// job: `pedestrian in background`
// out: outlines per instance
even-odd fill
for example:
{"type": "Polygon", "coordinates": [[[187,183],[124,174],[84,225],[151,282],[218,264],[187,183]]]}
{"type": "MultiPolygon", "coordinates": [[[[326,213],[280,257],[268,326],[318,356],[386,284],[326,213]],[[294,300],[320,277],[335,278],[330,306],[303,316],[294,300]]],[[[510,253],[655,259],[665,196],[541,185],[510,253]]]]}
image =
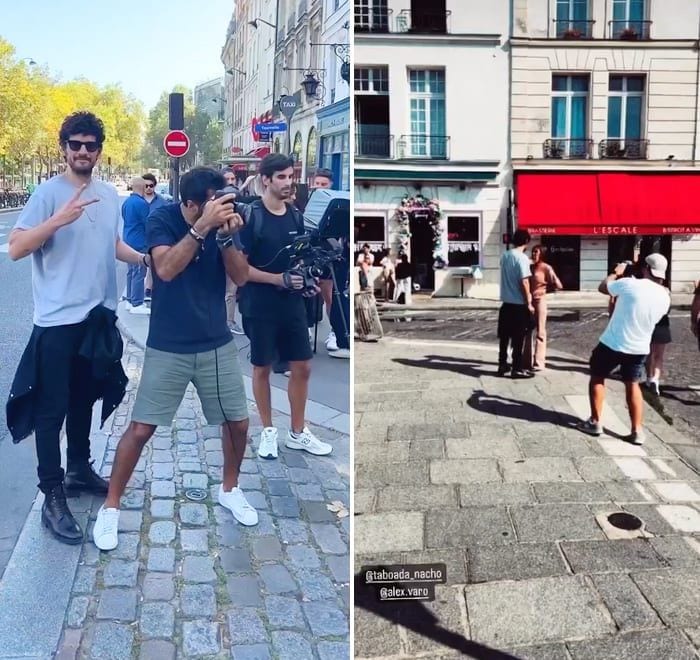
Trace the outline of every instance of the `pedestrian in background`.
{"type": "MultiPolygon", "coordinates": [[[[168,203],[165,198],[158,194],[155,190],[157,183],[156,177],[151,173],[144,173],[141,178],[145,180],[144,193],[144,198],[149,205],[149,214],[168,203]]],[[[146,273],[144,288],[144,300],[150,303],[153,283],[151,269],[149,268],[146,273]]]]}
{"type": "Polygon", "coordinates": [[[631,432],[626,440],[641,445],[645,440],[645,433],[642,426],[643,410],[643,399],[639,383],[644,378],[644,368],[655,326],[670,309],[670,293],[664,286],[668,264],[666,258],[662,254],[654,253],[647,256],[636,277],[625,277],[628,264],[619,264],[610,275],[600,283],[599,292],[615,297],[615,306],[607,327],[590,357],[590,371],[589,394],[591,413],[589,418],[579,424],[578,428],[589,435],[600,436],[603,431],[601,420],[605,397],[605,380],[618,365],[625,386],[627,403],[631,424],[631,432]]]}
{"type": "MultiPolygon", "coordinates": [[[[144,198],[146,181],[139,176],[131,180],[132,193],[122,205],[121,212],[123,219],[123,231],[124,241],[132,248],[142,253],[146,251],[146,223],[149,213],[149,207],[144,198]]],[[[135,264],[129,266],[127,274],[126,295],[126,309],[132,313],[139,315],[150,315],[150,309],[144,304],[146,268],[143,264],[135,264]]]]}
{"type": "Polygon", "coordinates": [[[525,368],[523,357],[525,339],[533,321],[535,310],[530,289],[530,280],[531,276],[530,259],[524,254],[531,237],[526,230],[519,229],[513,234],[512,248],[503,254],[500,260],[500,298],[502,303],[498,320],[499,356],[498,376],[505,376],[508,372],[508,349],[511,348],[512,360],[510,371],[512,379],[531,378],[534,374],[525,368]]]}
{"type": "Polygon", "coordinates": [[[390,255],[390,250],[386,250],[386,254],[379,263],[382,268],[382,274],[385,286],[385,297],[386,301],[393,300],[393,296],[396,285],[395,272],[395,267],[390,255]]]}
{"type": "Polygon", "coordinates": [[[531,249],[532,261],[530,283],[530,288],[534,310],[534,322],[526,337],[523,360],[525,368],[535,371],[542,371],[546,366],[547,334],[546,330],[547,316],[547,293],[562,290],[563,286],[551,265],[546,263],[544,257],[544,248],[540,245],[536,245],[531,249]]]}
{"type": "MultiPolygon", "coordinates": [[[[233,280],[227,274],[225,299],[227,314],[227,323],[230,330],[233,334],[239,335],[243,335],[244,331],[235,320],[237,292],[238,288],[233,280]]],[[[227,187],[236,187],[237,178],[235,172],[229,168],[224,168],[221,172],[224,178],[227,187]]]]}
{"type": "Polygon", "coordinates": [[[396,285],[394,293],[394,302],[410,305],[412,302],[412,295],[411,284],[413,272],[412,266],[409,261],[408,256],[404,254],[400,254],[395,269],[396,281],[396,285]]]}
{"type": "Polygon", "coordinates": [[[32,333],[17,370],[7,406],[7,426],[16,442],[34,433],[38,462],[39,487],[44,496],[41,513],[42,522],[61,543],[80,544],[84,534],[67,506],[66,492],[105,495],[109,484],[94,471],[90,459],[93,403],[102,397],[102,423],[112,414],[124,396],[127,380],[121,365],[123,345],[116,323],[117,293],[116,259],[133,265],[148,261],[145,255],[135,251],[119,238],[120,214],[118,192],[110,185],[91,177],[106,138],[103,122],[90,112],[76,112],[65,119],[59,131],[59,145],[66,163],[66,171],[39,185],[22,211],[9,238],[8,255],[14,261],[31,255],[34,313],[32,333]],[[67,439],[67,471],[62,470],[60,438],[64,420],[67,439]]]}

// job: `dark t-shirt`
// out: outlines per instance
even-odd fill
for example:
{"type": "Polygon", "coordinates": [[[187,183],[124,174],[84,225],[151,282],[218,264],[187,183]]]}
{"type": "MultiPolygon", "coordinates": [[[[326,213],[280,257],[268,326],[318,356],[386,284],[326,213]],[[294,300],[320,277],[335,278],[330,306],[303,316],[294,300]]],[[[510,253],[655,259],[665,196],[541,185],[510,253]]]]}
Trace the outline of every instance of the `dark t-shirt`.
{"type": "MultiPolygon", "coordinates": [[[[204,250],[200,248],[194,258],[179,275],[169,282],[161,281],[154,267],[150,325],[147,346],[159,350],[173,353],[188,354],[210,351],[226,344],[233,339],[227,325],[225,300],[226,280],[225,269],[221,253],[216,244],[216,231],[211,231],[205,239],[204,250]]],[[[183,217],[179,203],[172,203],[155,210],[149,217],[146,229],[146,238],[149,251],[158,246],[172,246],[178,243],[186,236],[190,227],[183,217]]]]}
{"type": "MultiPolygon", "coordinates": [[[[249,265],[259,270],[271,273],[282,273],[290,268],[290,251],[282,249],[294,241],[301,228],[290,208],[283,216],[274,215],[263,206],[262,215],[262,229],[258,231],[259,235],[256,241],[254,234],[254,221],[251,219],[240,233],[241,242],[248,257],[249,265]]],[[[280,320],[298,315],[306,316],[304,300],[299,292],[294,293],[277,287],[273,285],[249,281],[241,290],[240,303],[241,314],[248,317],[280,320]]]]}

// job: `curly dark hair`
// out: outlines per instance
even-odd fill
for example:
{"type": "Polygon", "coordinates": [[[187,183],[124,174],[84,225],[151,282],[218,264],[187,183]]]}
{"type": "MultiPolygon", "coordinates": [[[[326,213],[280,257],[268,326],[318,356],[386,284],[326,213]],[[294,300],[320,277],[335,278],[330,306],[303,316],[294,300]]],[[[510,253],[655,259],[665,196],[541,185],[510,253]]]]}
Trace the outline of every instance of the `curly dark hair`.
{"type": "Polygon", "coordinates": [[[94,136],[101,148],[105,140],[105,131],[103,122],[97,116],[90,112],[86,111],[78,111],[65,118],[61,126],[59,133],[59,145],[63,146],[66,142],[73,135],[81,134],[94,136]]]}

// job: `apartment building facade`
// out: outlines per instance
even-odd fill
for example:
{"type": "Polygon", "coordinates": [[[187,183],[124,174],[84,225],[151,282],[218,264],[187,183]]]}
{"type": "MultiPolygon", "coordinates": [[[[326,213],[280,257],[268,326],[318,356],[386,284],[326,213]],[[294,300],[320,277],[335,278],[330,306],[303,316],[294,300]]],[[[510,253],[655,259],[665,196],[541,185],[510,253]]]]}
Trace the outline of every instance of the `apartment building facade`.
{"type": "Polygon", "coordinates": [[[515,0],[511,43],[512,60],[511,136],[515,222],[528,230],[548,249],[548,258],[569,290],[593,290],[616,263],[660,250],[669,259],[671,289],[685,293],[700,275],[700,172],[698,168],[698,100],[700,73],[700,3],[687,0],[515,0]]]}
{"type": "Polygon", "coordinates": [[[508,144],[508,57],[509,1],[501,0],[485,4],[479,0],[441,0],[429,3],[416,0],[354,0],[355,211],[354,216],[356,252],[367,242],[378,263],[388,250],[393,258],[405,253],[414,268],[414,285],[437,296],[498,294],[498,261],[503,249],[502,237],[510,204],[507,176],[508,144]]]}

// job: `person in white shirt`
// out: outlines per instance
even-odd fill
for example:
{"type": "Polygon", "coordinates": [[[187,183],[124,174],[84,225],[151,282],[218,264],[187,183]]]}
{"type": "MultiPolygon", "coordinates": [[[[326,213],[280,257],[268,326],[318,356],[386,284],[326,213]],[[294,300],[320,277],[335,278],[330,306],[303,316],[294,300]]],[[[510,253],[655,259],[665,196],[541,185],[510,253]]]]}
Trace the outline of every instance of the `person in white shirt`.
{"type": "Polygon", "coordinates": [[[644,368],[655,326],[670,309],[670,293],[663,285],[669,263],[663,255],[655,253],[646,257],[638,279],[634,277],[623,277],[627,264],[619,264],[611,275],[604,280],[599,287],[600,293],[616,296],[616,304],[609,322],[590,358],[590,375],[589,391],[591,414],[589,419],[579,424],[580,431],[599,437],[603,432],[601,418],[605,397],[605,380],[618,366],[626,389],[626,398],[631,421],[631,434],[627,439],[635,444],[643,444],[645,436],[642,426],[643,399],[639,383],[644,377],[644,368]]]}

